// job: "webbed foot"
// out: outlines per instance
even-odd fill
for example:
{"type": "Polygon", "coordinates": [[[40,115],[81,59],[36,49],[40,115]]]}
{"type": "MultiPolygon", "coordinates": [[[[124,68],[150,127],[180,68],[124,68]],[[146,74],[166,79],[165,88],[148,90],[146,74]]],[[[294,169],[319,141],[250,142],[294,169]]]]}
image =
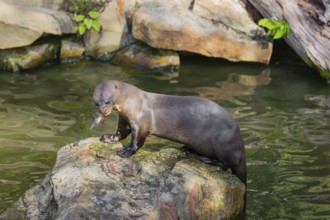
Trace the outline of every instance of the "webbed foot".
{"type": "Polygon", "coordinates": [[[226,171],[230,168],[225,164],[226,163],[220,161],[216,159],[211,158],[203,156],[199,156],[198,159],[202,162],[210,165],[217,166],[221,168],[226,171]]]}
{"type": "Polygon", "coordinates": [[[188,156],[192,153],[194,153],[194,151],[190,149],[187,145],[185,145],[181,147],[180,150],[185,154],[183,155],[188,156]]]}
{"type": "Polygon", "coordinates": [[[131,147],[123,147],[117,151],[117,155],[118,155],[123,158],[128,158],[132,156],[136,151],[137,150],[135,150],[131,147]]]}
{"type": "Polygon", "coordinates": [[[102,142],[109,143],[113,143],[118,141],[119,140],[117,135],[109,134],[104,134],[104,136],[103,134],[99,140],[102,142]]]}

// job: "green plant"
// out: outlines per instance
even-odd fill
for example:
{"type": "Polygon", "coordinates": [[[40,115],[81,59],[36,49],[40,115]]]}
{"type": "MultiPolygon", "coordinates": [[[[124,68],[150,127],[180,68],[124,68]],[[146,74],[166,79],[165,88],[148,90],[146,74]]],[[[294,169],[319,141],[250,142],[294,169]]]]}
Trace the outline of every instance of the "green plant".
{"type": "Polygon", "coordinates": [[[93,30],[99,32],[101,29],[101,25],[99,21],[97,20],[100,15],[100,13],[104,10],[106,6],[111,0],[65,0],[64,3],[64,10],[65,10],[73,14],[73,20],[79,24],[78,28],[80,36],[81,35],[85,35],[86,31],[93,30]]]}
{"type": "Polygon", "coordinates": [[[327,83],[330,83],[330,71],[322,71],[321,70],[320,75],[329,82],[327,83]]]}
{"type": "Polygon", "coordinates": [[[264,18],[259,20],[258,25],[264,27],[268,29],[267,35],[272,36],[273,39],[279,39],[289,34],[290,32],[290,28],[287,22],[286,22],[282,20],[270,20],[266,18],[264,18]]]}
{"type": "Polygon", "coordinates": [[[87,15],[87,16],[80,14],[74,16],[74,21],[76,21],[79,25],[79,29],[78,27],[79,33],[80,35],[84,35],[87,29],[88,30],[94,30],[98,32],[100,31],[101,25],[99,21],[95,19],[97,19],[99,17],[100,13],[96,11],[89,11],[87,15]]]}

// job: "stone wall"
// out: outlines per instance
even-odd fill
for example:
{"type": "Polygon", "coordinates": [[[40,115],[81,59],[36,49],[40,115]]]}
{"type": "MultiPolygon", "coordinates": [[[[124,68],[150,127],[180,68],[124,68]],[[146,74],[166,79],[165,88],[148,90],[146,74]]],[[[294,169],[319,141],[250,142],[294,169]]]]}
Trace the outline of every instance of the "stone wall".
{"type": "Polygon", "coordinates": [[[304,1],[290,0],[262,1],[226,0],[222,1],[212,0],[185,0],[181,1],[173,0],[164,1],[160,0],[113,0],[104,9],[98,19],[102,26],[100,33],[91,30],[77,41],[73,41],[75,52],[63,51],[72,49],[68,45],[68,35],[77,36],[77,25],[72,19],[73,15],[64,10],[64,0],[35,0],[31,1],[3,0],[0,3],[0,68],[17,71],[36,67],[49,60],[47,59],[40,59],[32,65],[24,65],[25,61],[21,61],[20,57],[30,56],[34,52],[29,52],[30,48],[34,49],[39,46],[41,40],[53,35],[59,39],[57,48],[64,48],[52,57],[64,60],[70,59],[77,60],[86,57],[105,60],[111,60],[117,52],[123,50],[120,56],[121,62],[127,64],[126,59],[131,61],[129,65],[144,68],[172,67],[176,68],[180,66],[179,52],[184,51],[210,57],[222,58],[232,61],[258,62],[267,64],[270,60],[273,46],[263,29],[256,25],[252,18],[256,12],[249,14],[247,8],[251,7],[250,2],[266,17],[273,19],[282,19],[288,22],[292,30],[290,35],[284,38],[288,43],[306,63],[322,71],[329,71],[330,31],[329,1],[304,1]],[[162,59],[163,64],[153,66],[154,55],[144,52],[160,48],[162,59]],[[127,50],[139,55],[137,59],[127,50]],[[61,54],[70,54],[70,57],[62,57],[61,54]],[[141,60],[144,53],[146,58],[141,60]],[[63,46],[61,42],[67,42],[63,46]]]}
{"type": "MultiPolygon", "coordinates": [[[[139,58],[133,60],[131,65],[143,68],[173,67],[177,68],[180,64],[179,56],[176,52],[185,51],[212,57],[224,58],[233,61],[243,61],[268,63],[272,52],[272,43],[265,40],[265,32],[252,21],[245,9],[242,1],[235,1],[229,0],[221,2],[212,0],[201,0],[195,1],[189,0],[181,1],[171,0],[167,1],[153,0],[113,0],[105,8],[98,19],[102,26],[101,32],[90,31],[85,36],[80,38],[80,44],[72,42],[81,48],[76,55],[82,57],[92,57],[98,59],[111,59],[119,50],[130,51],[137,51],[143,44],[143,48],[138,52],[139,58]],[[142,54],[152,49],[160,49],[163,63],[153,66],[153,62],[139,63],[142,54]]],[[[34,62],[34,65],[25,65],[26,61],[21,61],[20,57],[25,57],[30,55],[29,49],[39,47],[41,39],[56,35],[60,39],[65,38],[65,41],[58,40],[58,48],[65,48],[53,56],[64,60],[69,58],[60,56],[64,54],[71,54],[70,58],[78,60],[80,57],[73,57],[73,53],[62,51],[72,49],[60,42],[68,42],[67,35],[77,35],[77,25],[72,19],[73,15],[63,10],[63,1],[36,1],[7,1],[0,1],[0,25],[1,29],[0,36],[0,68],[17,71],[19,70],[33,68],[49,60],[45,59],[34,62]]],[[[152,60],[156,59],[150,53],[145,53],[146,60],[152,60]]],[[[132,58],[130,53],[128,61],[132,58]]],[[[125,59],[122,54],[120,59],[125,59]]]]}

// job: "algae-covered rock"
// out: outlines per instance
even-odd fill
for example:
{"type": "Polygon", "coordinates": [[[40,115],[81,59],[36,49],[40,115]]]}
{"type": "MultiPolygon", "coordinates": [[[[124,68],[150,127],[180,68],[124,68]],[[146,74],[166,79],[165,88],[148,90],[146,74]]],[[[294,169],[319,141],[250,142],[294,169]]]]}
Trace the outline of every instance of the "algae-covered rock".
{"type": "Polygon", "coordinates": [[[4,50],[0,50],[0,69],[13,71],[16,72],[22,70],[34,68],[46,62],[54,60],[58,53],[59,49],[59,44],[55,42],[50,42],[21,48],[10,49],[4,50]]]}
{"type": "Polygon", "coordinates": [[[83,45],[80,41],[76,40],[72,39],[74,38],[71,38],[67,39],[62,39],[61,44],[60,56],[60,60],[63,62],[68,62],[78,60],[82,58],[85,51],[85,49],[83,45]]]}
{"type": "Polygon", "coordinates": [[[111,61],[113,63],[122,65],[135,67],[141,69],[177,69],[180,65],[180,59],[178,53],[174,51],[159,49],[152,48],[145,44],[141,42],[137,42],[128,46],[121,50],[116,53],[111,61]]]}
{"type": "Polygon", "coordinates": [[[236,176],[222,170],[218,167],[207,165],[194,158],[193,154],[187,155],[180,150],[174,147],[158,149],[153,149],[145,146],[130,158],[122,158],[116,155],[116,151],[123,146],[119,143],[113,144],[100,143],[97,138],[89,138],[63,147],[58,151],[56,163],[53,168],[42,183],[27,191],[12,208],[1,215],[0,219],[60,219],[237,219],[243,208],[245,187],[236,176]]]}

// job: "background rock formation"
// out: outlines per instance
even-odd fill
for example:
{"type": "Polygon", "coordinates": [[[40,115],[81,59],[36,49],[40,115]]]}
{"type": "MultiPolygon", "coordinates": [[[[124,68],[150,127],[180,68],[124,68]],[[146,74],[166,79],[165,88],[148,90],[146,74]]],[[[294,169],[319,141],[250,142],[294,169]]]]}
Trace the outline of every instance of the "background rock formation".
{"type": "Polygon", "coordinates": [[[44,34],[48,34],[59,35],[76,33],[77,29],[76,26],[69,15],[63,11],[59,11],[54,9],[37,6],[16,5],[7,3],[3,1],[0,1],[0,25],[1,29],[0,36],[0,49],[4,49],[20,47],[30,45],[44,34]]]}
{"type": "Polygon", "coordinates": [[[254,7],[260,11],[264,17],[271,19],[278,19],[287,21],[291,29],[291,34],[285,38],[286,42],[290,45],[303,60],[310,65],[315,65],[320,71],[330,71],[330,14],[330,1],[326,0],[321,1],[295,0],[250,0],[254,7]]]}
{"type": "Polygon", "coordinates": [[[154,2],[142,4],[135,12],[132,18],[132,31],[134,38],[141,40],[153,47],[182,51],[186,51],[201,54],[205,56],[224,58],[233,61],[250,61],[268,63],[272,50],[272,45],[265,41],[259,41],[254,38],[255,32],[264,33],[262,29],[251,20],[238,2],[205,0],[190,2],[186,5],[181,2],[174,1],[164,2],[154,2]],[[227,16],[231,14],[231,19],[227,16]],[[218,11],[217,15],[214,11],[218,11]]]}
{"type": "MultiPolygon", "coordinates": [[[[185,51],[211,57],[223,58],[232,61],[241,61],[269,63],[272,52],[272,44],[262,28],[258,27],[250,17],[255,17],[255,11],[247,10],[252,4],[266,17],[270,19],[280,19],[288,22],[292,31],[290,35],[285,38],[288,43],[306,63],[322,71],[329,71],[330,62],[328,58],[330,54],[330,2],[326,0],[319,1],[277,0],[268,1],[264,0],[257,1],[229,0],[220,1],[212,0],[185,0],[181,1],[173,0],[166,1],[156,0],[112,0],[104,9],[98,19],[102,26],[101,32],[89,32],[83,38],[83,52],[82,56],[110,60],[117,51],[129,46],[137,41],[141,41],[156,49],[164,49],[178,51],[185,51]]],[[[0,2],[0,50],[27,46],[48,35],[60,36],[77,33],[77,25],[72,20],[73,15],[65,11],[65,2],[61,0],[36,0],[32,1],[4,0],[0,2]]],[[[162,66],[171,67],[172,63],[166,63],[169,57],[162,66]]],[[[17,70],[32,68],[32,66],[22,66],[17,70]]],[[[10,69],[14,70],[19,65],[14,63],[10,69]]],[[[132,62],[132,66],[143,66],[132,62]]],[[[158,68],[154,66],[150,66],[151,69],[158,68]]],[[[2,69],[7,68],[0,65],[2,69]]]]}
{"type": "MultiPolygon", "coordinates": [[[[117,51],[138,41],[142,41],[155,49],[164,49],[178,51],[185,51],[212,57],[224,58],[233,61],[244,61],[268,63],[272,52],[272,43],[265,40],[265,32],[253,22],[246,11],[242,2],[229,0],[220,2],[212,0],[187,0],[181,1],[171,0],[166,2],[158,0],[112,0],[101,13],[98,19],[103,27],[99,33],[93,31],[89,32],[83,37],[84,43],[83,56],[89,56],[105,60],[110,60],[117,51]]],[[[77,24],[71,20],[73,15],[65,11],[66,6],[63,0],[44,1],[40,0],[26,1],[7,0],[0,2],[0,26],[2,30],[0,34],[0,49],[9,49],[27,46],[48,35],[64,35],[77,33],[77,24]]],[[[11,69],[15,71],[32,67],[13,63],[11,67],[7,65],[1,69],[11,69]]],[[[159,66],[173,67],[170,56],[159,66]]],[[[133,63],[130,65],[141,66],[145,65],[133,63]]],[[[158,66],[150,66],[151,70],[158,66]]],[[[59,53],[57,57],[63,59],[59,53]]]]}

